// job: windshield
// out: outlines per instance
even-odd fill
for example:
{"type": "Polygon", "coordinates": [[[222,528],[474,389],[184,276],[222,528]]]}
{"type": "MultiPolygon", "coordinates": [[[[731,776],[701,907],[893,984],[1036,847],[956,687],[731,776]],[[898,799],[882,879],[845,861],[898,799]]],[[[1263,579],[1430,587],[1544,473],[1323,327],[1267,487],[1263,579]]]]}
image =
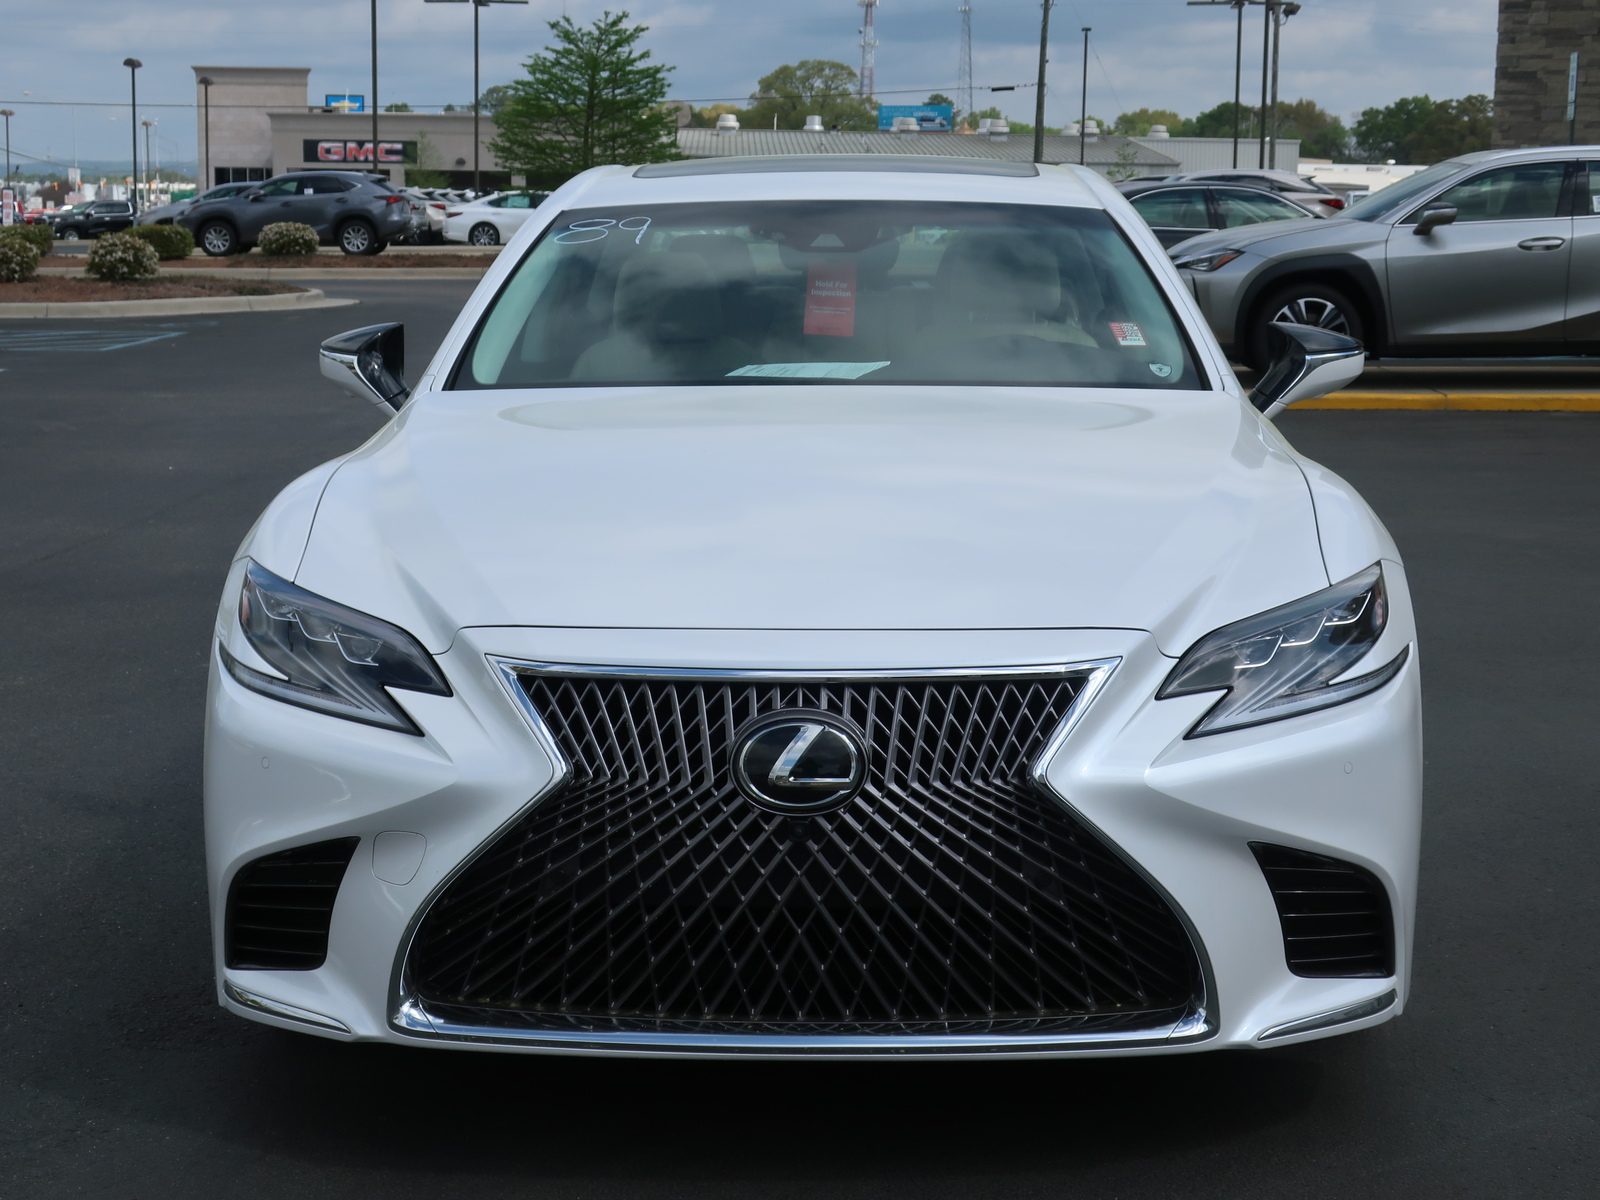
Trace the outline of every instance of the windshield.
{"type": "Polygon", "coordinates": [[[457,388],[760,382],[1029,384],[1204,389],[1180,326],[1144,262],[1103,211],[1060,207],[945,203],[811,201],[686,204],[564,211],[510,277],[469,342],[452,384],[457,388]]]}
{"type": "Polygon", "coordinates": [[[1347,207],[1343,215],[1359,220],[1372,221],[1380,219],[1405,206],[1415,197],[1426,192],[1440,182],[1465,169],[1464,163],[1446,162],[1437,164],[1425,170],[1389,185],[1347,207]]]}

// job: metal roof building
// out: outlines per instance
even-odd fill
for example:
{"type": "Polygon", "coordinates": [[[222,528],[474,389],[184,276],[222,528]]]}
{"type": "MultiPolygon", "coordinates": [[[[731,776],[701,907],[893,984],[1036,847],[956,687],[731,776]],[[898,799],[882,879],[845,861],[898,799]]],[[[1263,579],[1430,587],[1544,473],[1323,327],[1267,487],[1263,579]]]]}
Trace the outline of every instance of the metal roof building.
{"type": "MultiPolygon", "coordinates": [[[[731,133],[711,128],[682,128],[676,132],[680,151],[688,158],[771,155],[841,154],[923,155],[1028,162],[1033,160],[1033,135],[1012,134],[1001,139],[984,134],[863,132],[817,132],[742,128],[731,133]]],[[[1180,171],[1180,160],[1152,148],[1136,139],[1105,135],[1082,146],[1086,164],[1104,175],[1115,169],[1132,176],[1180,171]]],[[[1077,136],[1051,135],[1044,137],[1044,163],[1079,163],[1080,140],[1077,136]]]]}

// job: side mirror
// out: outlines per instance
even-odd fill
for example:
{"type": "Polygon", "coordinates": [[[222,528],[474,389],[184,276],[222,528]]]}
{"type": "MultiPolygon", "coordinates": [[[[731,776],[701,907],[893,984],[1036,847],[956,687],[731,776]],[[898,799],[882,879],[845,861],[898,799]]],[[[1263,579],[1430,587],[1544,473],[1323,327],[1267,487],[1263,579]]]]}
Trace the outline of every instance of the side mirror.
{"type": "Polygon", "coordinates": [[[321,373],[351,394],[387,409],[398,410],[411,393],[403,379],[404,357],[403,324],[385,323],[352,330],[324,341],[320,346],[319,358],[321,373]]]}
{"type": "Polygon", "coordinates": [[[247,199],[252,202],[263,202],[265,198],[262,192],[254,191],[247,194],[247,199]]]}
{"type": "Polygon", "coordinates": [[[1455,206],[1447,204],[1436,204],[1425,208],[1419,215],[1413,231],[1417,236],[1425,236],[1438,226],[1454,223],[1458,216],[1458,210],[1455,206]]]}
{"type": "Polygon", "coordinates": [[[1321,328],[1291,323],[1274,323],[1267,327],[1271,364],[1251,394],[1250,401],[1269,420],[1293,403],[1318,397],[1340,389],[1360,376],[1365,367],[1365,351],[1360,341],[1321,328]]]}

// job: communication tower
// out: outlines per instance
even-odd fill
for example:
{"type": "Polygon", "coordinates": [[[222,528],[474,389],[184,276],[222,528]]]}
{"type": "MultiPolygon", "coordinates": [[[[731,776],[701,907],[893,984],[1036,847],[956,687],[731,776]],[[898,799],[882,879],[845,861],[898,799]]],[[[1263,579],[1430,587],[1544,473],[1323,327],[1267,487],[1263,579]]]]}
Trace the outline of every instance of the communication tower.
{"type": "Polygon", "coordinates": [[[865,12],[861,31],[861,68],[859,80],[860,94],[862,98],[872,98],[875,86],[874,80],[875,52],[878,42],[875,34],[875,10],[880,0],[857,0],[865,12]]]}
{"type": "Polygon", "coordinates": [[[971,16],[972,10],[970,4],[960,4],[959,9],[962,20],[962,29],[958,68],[958,80],[957,95],[963,111],[963,120],[969,119],[974,109],[974,92],[972,80],[972,35],[971,16]]]}

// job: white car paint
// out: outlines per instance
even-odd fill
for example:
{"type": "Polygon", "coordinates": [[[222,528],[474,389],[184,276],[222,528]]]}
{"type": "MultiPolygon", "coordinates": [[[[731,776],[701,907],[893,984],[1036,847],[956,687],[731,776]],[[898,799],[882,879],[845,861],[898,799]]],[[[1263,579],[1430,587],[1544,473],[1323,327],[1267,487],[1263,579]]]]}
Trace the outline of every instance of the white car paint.
{"type": "Polygon", "coordinates": [[[513,192],[497,194],[459,204],[450,204],[445,208],[441,231],[445,241],[471,243],[473,230],[483,226],[490,226],[496,231],[496,244],[508,243],[536,211],[538,207],[519,207],[520,202],[526,199],[526,194],[513,192]]]}
{"type": "Polygon", "coordinates": [[[1116,665],[1042,771],[1049,788],[1160,886],[1191,929],[1208,974],[1204,1019],[1164,1041],[1107,1038],[903,1049],[902,1054],[1112,1055],[1276,1046],[1371,1026],[1403,1010],[1409,987],[1421,796],[1419,668],[1404,569],[1384,528],[1348,484],[1300,456],[1249,405],[1160,244],[1115,191],[1087,170],[1045,167],[1036,179],[893,173],[740,174],[642,180],[616,166],[580,175],[539,207],[487,274],[399,414],[363,447],[291,483],[241,544],[218,612],[218,644],[260,671],[236,617],[241,578],[251,560],[311,591],[409,630],[434,656],[454,694],[391,692],[424,733],[419,738],[294,707],[243,687],[212,658],[206,753],[206,835],[220,1002],[243,1017],[335,1038],[527,1051],[849,1057],[876,1047],[673,1042],[671,1038],[520,1041],[444,1034],[394,990],[412,928],[450,877],[556,782],[558,766],[493,667],[492,659],[656,669],[807,671],[978,669],[1115,660],[1116,665]],[[445,385],[484,309],[547,226],[566,208],[742,198],[928,198],[1104,207],[1148,262],[1193,342],[1213,391],[917,387],[627,387],[452,391],[445,385]],[[1154,699],[1178,656],[1206,632],[1324,588],[1381,560],[1391,615],[1357,672],[1411,653],[1380,690],[1319,712],[1201,738],[1184,737],[1217,694],[1154,699]],[[1302,847],[1372,871],[1392,901],[1396,973],[1386,978],[1301,978],[1287,969],[1278,917],[1249,842],[1302,847]],[[349,835],[362,839],[337,894],[325,965],[309,971],[228,969],[223,956],[229,885],[244,864],[279,850],[349,835]],[[1263,1033],[1392,995],[1394,1002],[1367,1015],[1261,1042],[1263,1033]]]}

